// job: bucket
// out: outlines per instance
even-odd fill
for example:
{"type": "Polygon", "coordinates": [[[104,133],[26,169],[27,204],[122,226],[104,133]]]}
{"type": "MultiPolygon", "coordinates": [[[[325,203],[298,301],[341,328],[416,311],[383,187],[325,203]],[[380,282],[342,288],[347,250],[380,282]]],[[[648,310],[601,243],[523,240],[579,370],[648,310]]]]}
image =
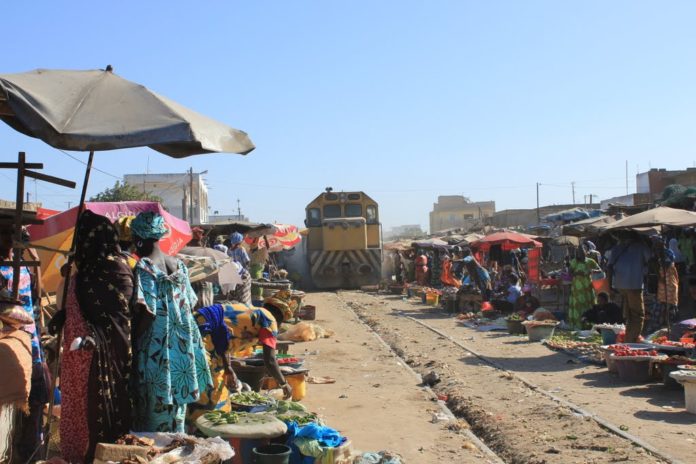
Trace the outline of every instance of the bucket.
{"type": "Polygon", "coordinates": [[[669,375],[672,372],[679,370],[678,365],[673,363],[661,363],[660,366],[662,373],[662,379],[664,387],[669,389],[678,390],[682,388],[681,384],[669,375]]]}
{"type": "Polygon", "coordinates": [[[506,321],[508,333],[514,335],[518,335],[525,334],[526,330],[524,325],[522,324],[522,320],[508,320],[506,321]]]}
{"type": "Polygon", "coordinates": [[[549,339],[553,336],[555,329],[555,325],[538,325],[534,326],[527,326],[526,329],[528,335],[529,341],[534,342],[538,342],[544,339],[549,339]]]}
{"type": "Polygon", "coordinates": [[[300,319],[305,320],[315,320],[316,316],[316,307],[312,305],[305,305],[298,311],[298,315],[300,319]]]}
{"type": "MultiPolygon", "coordinates": [[[[306,373],[302,372],[301,373],[284,375],[285,379],[292,388],[292,401],[299,401],[305,398],[306,394],[306,373]]],[[[278,383],[272,378],[267,378],[266,385],[265,385],[267,389],[272,389],[279,388],[278,383]]]]}
{"type": "Polygon", "coordinates": [[[457,310],[457,301],[453,299],[449,299],[445,300],[445,308],[448,313],[455,313],[457,310]]]}
{"type": "Polygon", "coordinates": [[[421,295],[422,302],[423,304],[427,304],[427,294],[426,292],[422,292],[421,295]]]}
{"type": "Polygon", "coordinates": [[[410,298],[414,296],[414,291],[411,287],[407,287],[406,290],[407,297],[410,298]]]}
{"type": "Polygon", "coordinates": [[[696,383],[690,382],[684,382],[685,396],[685,405],[687,412],[692,414],[696,414],[696,383]]]}
{"type": "Polygon", "coordinates": [[[614,353],[610,350],[605,348],[604,353],[604,358],[609,372],[613,373],[617,373],[618,371],[613,357],[611,355],[614,353]]]}
{"type": "Polygon", "coordinates": [[[603,345],[611,345],[616,343],[617,336],[616,331],[615,333],[613,329],[603,328],[599,330],[601,330],[602,342],[603,345]]]}
{"type": "Polygon", "coordinates": [[[596,293],[605,292],[605,293],[609,293],[610,292],[608,279],[604,278],[603,279],[593,280],[592,281],[592,285],[596,293]]]}
{"type": "Polygon", "coordinates": [[[273,444],[257,447],[252,450],[253,464],[289,464],[291,450],[288,446],[279,444],[273,444]]]}
{"type": "Polygon", "coordinates": [[[438,306],[439,304],[439,299],[440,295],[439,294],[432,292],[434,293],[427,293],[426,296],[426,304],[433,306],[438,306]]]}
{"type": "Polygon", "coordinates": [[[648,357],[639,357],[625,356],[619,357],[613,356],[614,361],[618,374],[620,380],[630,383],[648,383],[651,379],[650,365],[651,359],[648,357]]]}

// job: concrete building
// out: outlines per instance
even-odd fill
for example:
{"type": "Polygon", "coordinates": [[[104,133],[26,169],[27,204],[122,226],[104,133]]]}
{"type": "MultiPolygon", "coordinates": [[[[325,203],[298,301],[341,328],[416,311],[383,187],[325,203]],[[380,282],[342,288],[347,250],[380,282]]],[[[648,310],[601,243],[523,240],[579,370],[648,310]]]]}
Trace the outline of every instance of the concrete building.
{"type": "Polygon", "coordinates": [[[202,176],[208,171],[201,173],[144,174],[125,174],[123,181],[146,192],[162,198],[162,205],[168,212],[193,224],[206,224],[208,220],[208,190],[202,176]]]}
{"type": "Polygon", "coordinates": [[[236,215],[224,215],[212,214],[214,215],[209,215],[208,220],[208,224],[220,224],[236,222],[251,222],[247,216],[238,214],[236,215]]]}
{"type": "Polygon", "coordinates": [[[418,224],[413,225],[404,225],[391,227],[389,231],[385,232],[384,237],[386,239],[390,239],[394,240],[404,238],[414,238],[424,236],[425,232],[421,228],[422,227],[418,224]]]}
{"type": "Polygon", "coordinates": [[[654,168],[646,172],[640,173],[636,175],[636,189],[638,194],[646,194],[650,195],[651,202],[659,198],[663,190],[668,186],[672,184],[678,184],[686,186],[696,186],[696,168],[688,168],[685,170],[676,170],[656,169],[654,168]]]}
{"type": "Polygon", "coordinates": [[[538,224],[538,217],[543,219],[546,215],[558,213],[570,209],[580,207],[587,209],[599,209],[600,205],[597,203],[591,205],[587,204],[579,205],[568,204],[556,205],[549,205],[540,207],[538,213],[536,208],[528,209],[512,209],[499,211],[486,220],[486,224],[499,228],[507,228],[524,227],[524,228],[538,224]]]}
{"type": "Polygon", "coordinates": [[[433,211],[430,212],[430,234],[436,233],[443,230],[455,228],[467,228],[479,223],[485,218],[491,217],[495,212],[495,201],[472,202],[469,198],[458,195],[449,195],[447,196],[438,196],[438,201],[433,206],[433,211]]]}
{"type": "Polygon", "coordinates": [[[600,209],[604,211],[608,210],[612,206],[637,206],[652,203],[652,198],[651,194],[647,193],[636,193],[627,195],[615,197],[600,201],[600,209]]]}

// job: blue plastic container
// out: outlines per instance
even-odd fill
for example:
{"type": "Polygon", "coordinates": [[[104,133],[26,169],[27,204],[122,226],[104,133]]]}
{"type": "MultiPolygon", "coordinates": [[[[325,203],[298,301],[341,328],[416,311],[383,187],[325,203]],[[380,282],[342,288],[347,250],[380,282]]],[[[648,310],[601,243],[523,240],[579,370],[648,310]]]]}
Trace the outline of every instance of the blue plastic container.
{"type": "Polygon", "coordinates": [[[611,345],[616,343],[617,335],[616,333],[613,329],[603,328],[601,330],[600,328],[602,339],[602,344],[605,345],[611,345]]]}

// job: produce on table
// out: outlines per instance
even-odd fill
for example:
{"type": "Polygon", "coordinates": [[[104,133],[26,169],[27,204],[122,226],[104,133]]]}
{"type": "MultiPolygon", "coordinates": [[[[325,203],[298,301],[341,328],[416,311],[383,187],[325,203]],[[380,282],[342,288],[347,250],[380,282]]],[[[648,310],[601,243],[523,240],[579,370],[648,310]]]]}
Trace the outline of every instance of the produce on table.
{"type": "Polygon", "coordinates": [[[230,401],[236,404],[244,406],[250,406],[265,405],[271,403],[272,401],[271,399],[256,392],[239,392],[241,393],[236,393],[230,396],[230,401]]]}
{"type": "Polygon", "coordinates": [[[622,349],[613,350],[613,355],[617,357],[628,357],[649,356],[659,356],[659,353],[655,350],[642,350],[622,349]]]}
{"type": "Polygon", "coordinates": [[[299,426],[303,426],[313,422],[317,422],[318,418],[316,414],[309,414],[295,413],[289,412],[285,414],[280,414],[275,417],[284,422],[296,422],[299,426]]]}
{"type": "Polygon", "coordinates": [[[696,360],[694,360],[685,356],[679,355],[674,355],[676,356],[671,356],[661,362],[668,364],[685,365],[696,364],[696,360]]]}
{"type": "Polygon", "coordinates": [[[685,348],[688,349],[692,349],[696,346],[692,343],[677,342],[669,340],[666,336],[662,336],[654,339],[652,341],[653,344],[665,346],[685,348]]]}
{"type": "Polygon", "coordinates": [[[538,321],[534,320],[536,321],[524,321],[523,324],[527,327],[548,326],[556,326],[560,323],[559,322],[555,320],[548,320],[538,321]]]}
{"type": "Polygon", "coordinates": [[[552,349],[564,351],[575,356],[588,358],[591,362],[599,363],[603,363],[603,353],[600,347],[599,343],[590,341],[579,341],[573,340],[570,336],[565,333],[561,333],[546,341],[546,345],[552,349]]]}
{"type": "Polygon", "coordinates": [[[215,425],[231,424],[235,424],[239,422],[239,414],[234,412],[212,411],[203,416],[210,421],[215,425]]]}

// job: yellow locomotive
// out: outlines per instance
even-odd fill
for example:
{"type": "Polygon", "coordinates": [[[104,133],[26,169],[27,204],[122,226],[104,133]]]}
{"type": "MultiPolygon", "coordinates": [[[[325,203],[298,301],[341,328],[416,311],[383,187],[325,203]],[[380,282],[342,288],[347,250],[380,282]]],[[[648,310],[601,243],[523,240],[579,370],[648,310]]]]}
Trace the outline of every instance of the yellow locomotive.
{"type": "Polygon", "coordinates": [[[309,270],[315,287],[323,289],[330,288],[357,288],[361,286],[378,284],[381,277],[382,249],[381,226],[379,221],[378,204],[363,192],[334,192],[330,187],[307,205],[305,224],[308,228],[307,247],[309,270]]]}

